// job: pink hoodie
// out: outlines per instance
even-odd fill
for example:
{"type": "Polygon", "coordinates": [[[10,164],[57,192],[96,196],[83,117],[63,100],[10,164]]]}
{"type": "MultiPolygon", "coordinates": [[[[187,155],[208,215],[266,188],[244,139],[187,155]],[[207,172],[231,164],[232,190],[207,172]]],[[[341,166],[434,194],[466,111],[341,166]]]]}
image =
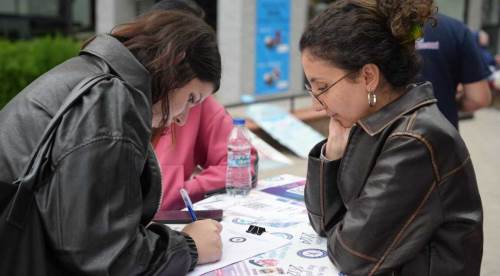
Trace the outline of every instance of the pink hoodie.
{"type": "MultiPolygon", "coordinates": [[[[188,192],[193,202],[201,200],[205,193],[219,189],[224,188],[225,184],[227,157],[227,139],[233,127],[231,115],[227,114],[223,106],[216,101],[213,96],[209,96],[206,100],[191,109],[186,124],[181,127],[174,124],[175,144],[172,144],[172,133],[171,129],[165,131],[159,139],[155,147],[156,155],[162,171],[163,196],[161,210],[181,209],[185,207],[180,195],[179,190],[184,187],[188,192]],[[198,165],[203,168],[200,173],[193,177],[190,176],[197,170],[198,165]]],[[[255,164],[256,157],[255,150],[252,148],[252,164],[255,164]]]]}

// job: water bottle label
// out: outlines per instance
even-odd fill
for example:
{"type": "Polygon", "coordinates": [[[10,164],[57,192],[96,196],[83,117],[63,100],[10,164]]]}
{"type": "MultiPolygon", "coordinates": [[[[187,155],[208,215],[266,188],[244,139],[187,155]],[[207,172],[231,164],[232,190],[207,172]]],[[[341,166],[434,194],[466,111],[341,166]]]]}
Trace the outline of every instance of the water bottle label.
{"type": "Polygon", "coordinates": [[[249,167],[250,165],[250,154],[234,154],[233,152],[229,152],[228,155],[228,166],[231,167],[236,168],[240,168],[249,167]]]}

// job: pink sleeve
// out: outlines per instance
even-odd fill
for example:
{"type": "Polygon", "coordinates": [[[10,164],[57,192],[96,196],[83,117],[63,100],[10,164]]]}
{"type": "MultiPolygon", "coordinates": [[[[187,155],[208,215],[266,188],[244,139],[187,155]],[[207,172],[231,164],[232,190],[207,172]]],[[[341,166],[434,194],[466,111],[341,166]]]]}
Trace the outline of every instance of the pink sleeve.
{"type": "MultiPolygon", "coordinates": [[[[155,147],[155,151],[162,170],[163,194],[161,209],[165,210],[172,209],[180,209],[185,207],[178,191],[183,187],[187,189],[193,202],[201,200],[206,193],[224,188],[225,184],[227,157],[227,139],[233,127],[231,116],[223,108],[211,95],[199,106],[194,107],[190,112],[187,123],[183,127],[175,126],[175,145],[171,144],[172,137],[170,131],[162,136],[155,147]],[[197,164],[204,168],[197,176],[190,177],[196,169],[197,164]]],[[[254,166],[252,170],[253,179],[256,183],[257,153],[252,147],[252,162],[254,166]]]]}
{"type": "Polygon", "coordinates": [[[193,200],[198,201],[208,192],[224,188],[225,184],[227,157],[227,139],[232,129],[232,118],[226,113],[224,108],[214,98],[210,97],[204,101],[208,101],[203,107],[199,130],[194,151],[195,153],[195,162],[203,168],[201,172],[190,180],[186,181],[185,185],[189,192],[193,200]]]}
{"type": "MultiPolygon", "coordinates": [[[[212,191],[224,188],[225,184],[227,157],[227,139],[232,129],[233,125],[231,116],[227,114],[223,106],[210,97],[206,99],[211,101],[205,105],[202,113],[199,134],[195,149],[195,160],[203,169],[200,173],[191,179],[186,181],[185,185],[195,201],[201,200],[206,193],[212,191]],[[206,114],[213,114],[213,116],[203,116],[206,114]]],[[[257,155],[256,150],[252,146],[252,175],[252,179],[256,184],[256,176],[255,171],[257,160],[257,155]]]]}

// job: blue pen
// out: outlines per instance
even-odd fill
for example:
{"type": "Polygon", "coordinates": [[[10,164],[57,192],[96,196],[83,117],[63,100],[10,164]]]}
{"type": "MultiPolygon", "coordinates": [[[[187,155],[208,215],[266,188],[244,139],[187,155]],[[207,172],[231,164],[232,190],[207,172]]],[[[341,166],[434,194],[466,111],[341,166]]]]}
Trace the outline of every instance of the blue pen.
{"type": "Polygon", "coordinates": [[[192,221],[196,221],[197,219],[197,218],[193,209],[192,201],[191,200],[187,192],[184,188],[181,188],[180,191],[181,196],[190,215],[191,215],[192,221]]]}

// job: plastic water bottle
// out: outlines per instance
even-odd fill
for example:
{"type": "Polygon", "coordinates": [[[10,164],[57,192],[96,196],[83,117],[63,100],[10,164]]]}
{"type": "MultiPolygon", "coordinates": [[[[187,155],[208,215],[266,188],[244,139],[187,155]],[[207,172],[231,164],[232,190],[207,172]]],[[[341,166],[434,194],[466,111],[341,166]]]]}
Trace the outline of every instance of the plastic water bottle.
{"type": "Polygon", "coordinates": [[[251,176],[251,145],[248,137],[246,133],[245,123],[245,119],[233,119],[233,124],[234,126],[229,136],[227,146],[227,160],[226,183],[226,189],[228,194],[233,196],[242,195],[247,195],[252,187],[251,176]]]}

